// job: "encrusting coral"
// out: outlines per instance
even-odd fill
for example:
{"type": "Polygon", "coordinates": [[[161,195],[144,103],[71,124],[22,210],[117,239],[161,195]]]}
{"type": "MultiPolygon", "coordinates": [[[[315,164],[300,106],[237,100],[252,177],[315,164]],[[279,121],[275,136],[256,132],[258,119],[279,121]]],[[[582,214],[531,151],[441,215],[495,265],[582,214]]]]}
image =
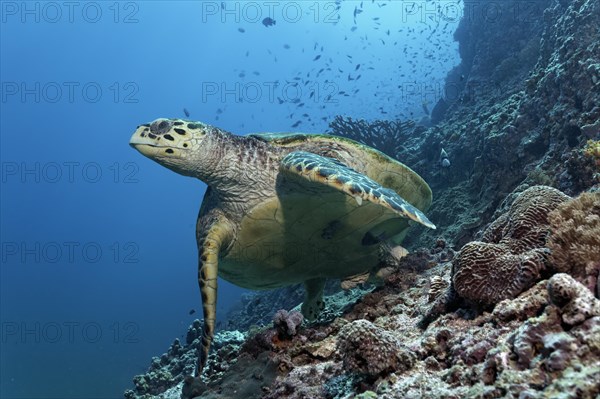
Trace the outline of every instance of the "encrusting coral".
{"type": "Polygon", "coordinates": [[[375,378],[380,375],[395,371],[403,371],[411,368],[416,360],[414,354],[400,343],[394,336],[367,320],[359,319],[344,326],[339,332],[337,348],[342,355],[345,370],[356,372],[375,378]]]}
{"type": "Polygon", "coordinates": [[[548,243],[548,247],[551,251],[550,262],[553,269],[558,272],[568,273],[587,287],[593,292],[597,289],[598,275],[600,271],[600,193],[591,193],[582,194],[576,198],[561,205],[554,211],[549,214],[548,218],[551,228],[551,233],[548,243]]]}

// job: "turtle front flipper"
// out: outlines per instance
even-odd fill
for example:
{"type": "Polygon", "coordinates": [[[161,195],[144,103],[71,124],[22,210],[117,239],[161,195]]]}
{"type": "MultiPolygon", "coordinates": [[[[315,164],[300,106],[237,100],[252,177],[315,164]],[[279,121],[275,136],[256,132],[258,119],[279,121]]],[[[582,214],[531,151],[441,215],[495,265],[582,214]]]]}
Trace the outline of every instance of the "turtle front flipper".
{"type": "Polygon", "coordinates": [[[228,219],[218,209],[213,209],[204,214],[201,213],[198,219],[197,232],[197,240],[199,255],[198,280],[202,299],[204,320],[202,340],[202,347],[198,357],[197,368],[197,375],[200,375],[206,363],[211,344],[214,336],[216,317],[217,285],[218,266],[219,254],[222,249],[227,247],[235,233],[228,219]]]}
{"type": "Polygon", "coordinates": [[[410,204],[394,191],[384,187],[367,176],[359,173],[335,159],[303,151],[290,152],[281,162],[281,169],[286,172],[306,179],[310,181],[324,184],[334,188],[354,197],[360,206],[363,199],[385,207],[404,217],[415,221],[427,227],[435,229],[435,225],[418,209],[410,204]]]}

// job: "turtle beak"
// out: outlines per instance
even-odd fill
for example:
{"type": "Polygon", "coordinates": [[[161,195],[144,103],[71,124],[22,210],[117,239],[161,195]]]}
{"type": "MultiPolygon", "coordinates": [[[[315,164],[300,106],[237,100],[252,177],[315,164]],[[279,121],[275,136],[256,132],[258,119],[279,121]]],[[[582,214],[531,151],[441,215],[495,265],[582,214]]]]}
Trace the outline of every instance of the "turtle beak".
{"type": "Polygon", "coordinates": [[[143,133],[145,128],[144,126],[140,126],[134,133],[130,138],[129,145],[137,150],[144,155],[150,158],[154,158],[158,154],[159,150],[158,144],[156,139],[148,137],[147,135],[142,135],[142,131],[143,133]]]}
{"type": "Polygon", "coordinates": [[[159,151],[157,147],[153,145],[137,143],[131,143],[130,141],[130,145],[137,150],[142,154],[147,157],[153,159],[155,158],[159,151]]]}

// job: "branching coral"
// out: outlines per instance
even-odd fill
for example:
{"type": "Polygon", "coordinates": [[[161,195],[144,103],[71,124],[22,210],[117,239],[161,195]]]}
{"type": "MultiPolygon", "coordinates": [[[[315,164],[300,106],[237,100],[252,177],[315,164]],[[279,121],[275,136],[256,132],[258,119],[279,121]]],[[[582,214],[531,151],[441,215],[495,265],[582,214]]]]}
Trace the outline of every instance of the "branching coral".
{"type": "Polygon", "coordinates": [[[362,143],[377,149],[392,157],[396,158],[403,149],[401,143],[405,141],[401,138],[410,133],[415,125],[414,121],[396,121],[376,120],[372,122],[368,122],[362,119],[354,120],[350,117],[346,118],[338,115],[329,125],[331,134],[348,138],[362,143]]]}
{"type": "Polygon", "coordinates": [[[597,281],[600,268],[600,193],[583,193],[578,197],[561,205],[554,211],[549,214],[549,220],[551,227],[551,235],[548,242],[548,246],[552,252],[550,259],[554,271],[569,273],[593,291],[597,281]]]}

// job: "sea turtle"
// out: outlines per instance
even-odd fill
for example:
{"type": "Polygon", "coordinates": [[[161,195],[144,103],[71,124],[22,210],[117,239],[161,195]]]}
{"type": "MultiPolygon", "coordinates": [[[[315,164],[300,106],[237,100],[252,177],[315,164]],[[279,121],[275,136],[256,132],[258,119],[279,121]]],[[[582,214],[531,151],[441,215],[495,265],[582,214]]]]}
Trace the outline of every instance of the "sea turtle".
{"type": "Polygon", "coordinates": [[[198,279],[203,303],[204,321],[202,345],[198,362],[198,375],[204,367],[214,333],[216,312],[217,275],[239,286],[251,289],[270,289],[304,282],[306,294],[301,311],[311,321],[323,307],[322,292],[326,278],[348,278],[378,270],[404,237],[410,219],[430,228],[436,228],[423,213],[431,205],[432,193],[425,181],[411,169],[379,151],[349,139],[325,134],[281,133],[268,133],[239,136],[200,122],[177,119],[157,119],[151,123],[138,126],[129,144],[149,158],[178,173],[200,179],[208,185],[198,216],[196,234],[199,253],[198,279]]]}

